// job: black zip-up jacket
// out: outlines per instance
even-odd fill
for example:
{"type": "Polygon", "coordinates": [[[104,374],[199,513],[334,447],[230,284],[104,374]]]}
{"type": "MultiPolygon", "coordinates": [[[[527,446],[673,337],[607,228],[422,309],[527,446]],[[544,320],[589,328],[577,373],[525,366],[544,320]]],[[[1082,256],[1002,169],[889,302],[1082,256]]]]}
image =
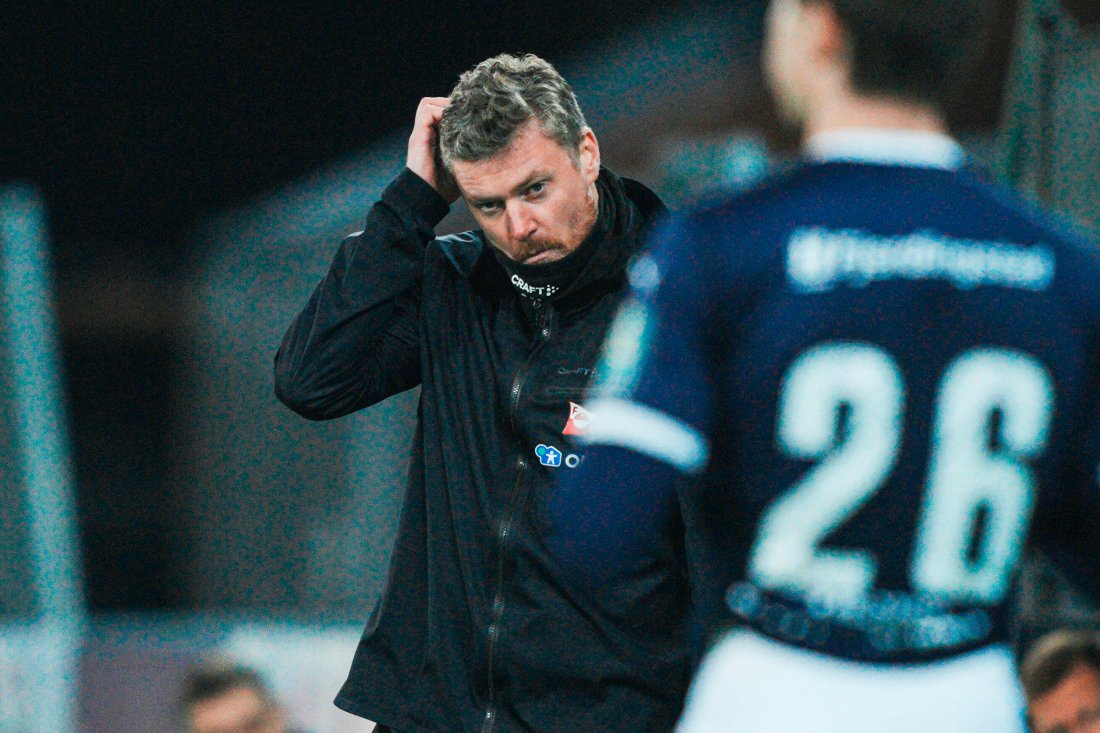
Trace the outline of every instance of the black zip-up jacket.
{"type": "Polygon", "coordinates": [[[607,232],[576,279],[547,302],[522,297],[479,230],[435,239],[433,228],[449,209],[432,187],[407,169],[397,177],[368,214],[365,230],[344,240],[329,271],[287,332],[275,360],[276,395],[296,412],[311,419],[337,418],[420,384],[422,389],[408,481],[385,592],[368,621],[347,681],[336,700],[338,707],[406,733],[560,731],[604,733],[672,730],[680,710],[693,663],[685,630],[689,599],[682,558],[682,527],[671,527],[655,541],[653,555],[641,558],[598,597],[571,591],[548,550],[548,498],[555,476],[584,458],[562,432],[593,373],[600,346],[625,287],[625,269],[645,230],[665,209],[651,190],[602,170],[601,195],[611,197],[607,232]]]}

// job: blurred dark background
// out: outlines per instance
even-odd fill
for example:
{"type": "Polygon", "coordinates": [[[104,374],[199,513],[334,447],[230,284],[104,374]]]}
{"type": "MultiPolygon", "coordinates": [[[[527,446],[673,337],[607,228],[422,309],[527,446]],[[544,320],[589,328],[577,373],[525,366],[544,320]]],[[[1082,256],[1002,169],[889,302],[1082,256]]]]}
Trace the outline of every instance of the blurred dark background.
{"type": "Polygon", "coordinates": [[[559,55],[645,21],[656,12],[687,4],[652,0],[562,0],[552,3],[444,3],[409,0],[402,2],[268,3],[4,3],[3,16],[6,90],[2,139],[3,177],[31,180],[46,193],[60,268],[96,267],[109,259],[137,257],[158,273],[177,267],[187,258],[187,231],[198,219],[266,191],[275,183],[300,176],[408,122],[421,95],[446,95],[461,70],[500,51],[528,51],[548,56],[559,55]]]}

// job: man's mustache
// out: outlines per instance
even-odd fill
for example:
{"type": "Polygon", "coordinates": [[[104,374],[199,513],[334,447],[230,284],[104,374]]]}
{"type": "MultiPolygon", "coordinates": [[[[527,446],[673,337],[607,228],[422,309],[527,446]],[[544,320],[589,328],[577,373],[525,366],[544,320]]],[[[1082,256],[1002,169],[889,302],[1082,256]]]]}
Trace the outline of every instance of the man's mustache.
{"type": "Polygon", "coordinates": [[[563,245],[556,240],[536,239],[538,240],[520,240],[521,252],[524,258],[533,256],[549,250],[558,250],[563,249],[563,245]]]}

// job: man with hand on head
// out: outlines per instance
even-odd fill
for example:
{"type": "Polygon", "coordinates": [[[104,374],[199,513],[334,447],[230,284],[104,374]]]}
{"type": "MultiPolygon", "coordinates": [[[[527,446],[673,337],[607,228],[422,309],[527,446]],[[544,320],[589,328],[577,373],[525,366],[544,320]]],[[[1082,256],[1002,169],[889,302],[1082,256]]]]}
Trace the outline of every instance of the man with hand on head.
{"type": "Polygon", "coordinates": [[[287,332],[275,361],[276,393],[292,409],[310,419],[337,418],[420,384],[421,396],[410,471],[386,588],[368,623],[337,706],[399,732],[577,730],[630,733],[671,730],[680,710],[691,667],[683,622],[689,601],[682,565],[679,523],[671,520],[651,542],[655,549],[644,571],[615,579],[598,605],[575,595],[547,549],[549,493],[555,474],[575,469],[582,457],[566,444],[582,426],[580,398],[592,375],[598,349],[626,288],[625,266],[664,207],[651,191],[602,167],[599,148],[569,86],[550,64],[536,57],[503,55],[486,60],[462,76],[449,97],[422,99],[409,140],[407,165],[369,212],[364,230],[344,240],[329,271],[287,332]],[[432,230],[458,195],[465,200],[480,229],[437,238],[432,230]]]}
{"type": "Polygon", "coordinates": [[[631,266],[634,293],[613,326],[597,384],[585,464],[564,478],[556,497],[559,557],[599,600],[604,577],[619,577],[647,546],[661,513],[683,512],[694,588],[710,631],[736,624],[714,644],[695,679],[680,733],[889,731],[893,733],[1022,732],[1024,705],[1008,643],[1008,598],[1027,544],[1037,546],[1086,589],[1100,595],[1100,296],[1100,250],[1004,190],[965,171],[962,148],[948,135],[943,107],[973,66],[993,4],[987,0],[771,0],[766,33],[766,73],[780,108],[802,131],[805,160],[749,192],[724,198],[664,226],[649,254],[631,266]]]}

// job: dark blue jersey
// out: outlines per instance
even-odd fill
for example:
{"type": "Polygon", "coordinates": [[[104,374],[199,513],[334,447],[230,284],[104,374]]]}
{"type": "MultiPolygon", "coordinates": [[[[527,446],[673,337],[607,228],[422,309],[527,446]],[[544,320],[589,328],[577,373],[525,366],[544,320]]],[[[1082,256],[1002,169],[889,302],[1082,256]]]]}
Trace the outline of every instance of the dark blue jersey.
{"type": "Polygon", "coordinates": [[[568,475],[558,494],[558,551],[584,581],[598,584],[641,571],[678,507],[684,518],[688,566],[707,623],[734,619],[776,639],[849,659],[894,662],[941,657],[1006,639],[1006,601],[1027,544],[1037,546],[1094,594],[1100,587],[1100,263],[1096,251],[1004,190],[954,169],[836,161],[801,164],[759,187],[670,222],[631,272],[634,289],[611,332],[595,393],[586,406],[593,417],[583,464],[568,475]]]}

